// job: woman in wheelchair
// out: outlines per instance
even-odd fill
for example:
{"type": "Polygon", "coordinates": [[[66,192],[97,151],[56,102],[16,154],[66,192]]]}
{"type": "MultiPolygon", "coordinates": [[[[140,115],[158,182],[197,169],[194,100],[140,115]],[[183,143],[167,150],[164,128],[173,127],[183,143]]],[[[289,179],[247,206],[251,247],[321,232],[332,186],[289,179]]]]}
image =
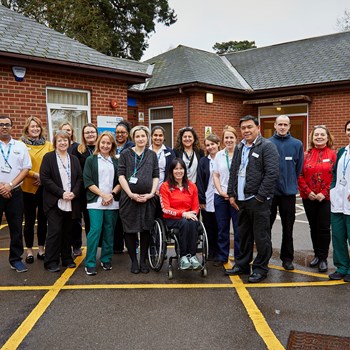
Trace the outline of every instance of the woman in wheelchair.
{"type": "Polygon", "coordinates": [[[178,228],[178,236],[180,252],[180,269],[197,269],[201,268],[201,264],[198,260],[196,256],[198,229],[198,218],[199,208],[198,191],[196,185],[187,179],[187,172],[185,162],[180,158],[176,158],[171,162],[167,179],[160,187],[160,197],[163,214],[167,228],[178,228]]]}

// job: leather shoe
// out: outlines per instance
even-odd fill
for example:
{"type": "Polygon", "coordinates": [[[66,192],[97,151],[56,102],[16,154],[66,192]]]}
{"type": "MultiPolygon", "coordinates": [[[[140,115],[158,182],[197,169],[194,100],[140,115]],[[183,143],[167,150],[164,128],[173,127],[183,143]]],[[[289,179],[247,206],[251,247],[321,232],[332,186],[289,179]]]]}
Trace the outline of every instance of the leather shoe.
{"type": "Polygon", "coordinates": [[[326,272],[328,269],[328,264],[326,260],[320,260],[318,268],[319,272],[326,272]]]}
{"type": "Polygon", "coordinates": [[[253,283],[257,283],[263,280],[268,276],[264,275],[263,275],[259,273],[253,272],[248,278],[248,282],[253,283]]]}
{"type": "Polygon", "coordinates": [[[341,280],[345,275],[341,273],[337,272],[335,272],[331,274],[330,273],[329,278],[331,280],[341,280]]]}
{"type": "Polygon", "coordinates": [[[150,270],[146,264],[147,263],[141,263],[140,265],[140,269],[141,273],[142,273],[146,274],[150,272],[150,270]]]}
{"type": "Polygon", "coordinates": [[[59,272],[60,270],[59,266],[55,265],[51,265],[53,266],[47,266],[46,269],[50,272],[54,273],[55,272],[59,272]]]}
{"type": "Polygon", "coordinates": [[[74,262],[69,262],[71,263],[63,264],[64,267],[71,268],[75,268],[76,267],[76,263],[74,262]]]}
{"type": "Polygon", "coordinates": [[[348,275],[345,275],[343,279],[345,283],[346,282],[350,282],[350,274],[346,274],[348,275]]]}
{"type": "Polygon", "coordinates": [[[138,274],[140,273],[140,269],[138,265],[138,262],[136,261],[134,262],[132,262],[131,271],[131,273],[138,274]]]}
{"type": "Polygon", "coordinates": [[[245,271],[238,267],[239,266],[235,266],[231,269],[226,269],[225,271],[225,275],[229,276],[232,275],[238,275],[247,274],[251,273],[249,271],[245,271]]]}
{"type": "Polygon", "coordinates": [[[316,255],[311,261],[309,265],[310,267],[314,267],[318,266],[318,265],[320,261],[318,257],[316,255]]]}
{"type": "Polygon", "coordinates": [[[37,259],[40,260],[44,260],[45,256],[45,253],[41,254],[37,253],[37,259]]]}
{"type": "Polygon", "coordinates": [[[34,263],[34,256],[32,255],[27,255],[25,260],[26,262],[26,263],[30,264],[34,263]]]}
{"type": "Polygon", "coordinates": [[[294,270],[294,266],[292,262],[293,261],[284,261],[282,264],[283,268],[286,270],[294,270]]]}

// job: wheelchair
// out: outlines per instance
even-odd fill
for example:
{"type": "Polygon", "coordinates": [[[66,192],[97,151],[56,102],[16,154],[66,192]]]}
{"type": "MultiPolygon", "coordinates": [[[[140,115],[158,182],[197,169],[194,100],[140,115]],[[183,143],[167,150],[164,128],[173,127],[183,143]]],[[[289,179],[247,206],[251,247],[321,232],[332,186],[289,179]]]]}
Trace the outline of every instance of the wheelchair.
{"type": "MultiPolygon", "coordinates": [[[[177,267],[179,270],[180,254],[179,244],[177,234],[179,230],[175,228],[169,229],[162,218],[158,218],[154,220],[153,227],[151,231],[151,235],[150,244],[148,252],[148,257],[150,266],[154,271],[158,272],[162,269],[164,262],[167,258],[167,254],[168,246],[173,245],[175,248],[175,255],[168,257],[168,266],[167,270],[169,279],[173,279],[173,260],[177,260],[177,267]]],[[[200,272],[202,277],[206,277],[208,272],[206,264],[208,255],[208,237],[204,226],[202,222],[198,220],[198,230],[197,247],[196,251],[199,256],[198,260],[201,264],[200,272]]]]}

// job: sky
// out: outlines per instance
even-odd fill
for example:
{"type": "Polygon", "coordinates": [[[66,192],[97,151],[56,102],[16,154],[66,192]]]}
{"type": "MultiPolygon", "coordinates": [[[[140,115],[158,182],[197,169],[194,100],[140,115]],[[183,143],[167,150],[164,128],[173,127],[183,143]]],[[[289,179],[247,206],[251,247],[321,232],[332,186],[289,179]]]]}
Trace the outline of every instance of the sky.
{"type": "Polygon", "coordinates": [[[162,24],[156,24],[156,31],[148,41],[149,47],[145,52],[141,60],[143,61],[182,45],[211,52],[215,52],[212,48],[216,42],[239,41],[243,40],[254,41],[257,47],[261,47],[313,37],[331,34],[337,32],[336,26],[337,18],[344,16],[345,9],[350,10],[350,0],[168,0],[170,7],[175,10],[178,19],[176,23],[168,27],[162,24]]]}

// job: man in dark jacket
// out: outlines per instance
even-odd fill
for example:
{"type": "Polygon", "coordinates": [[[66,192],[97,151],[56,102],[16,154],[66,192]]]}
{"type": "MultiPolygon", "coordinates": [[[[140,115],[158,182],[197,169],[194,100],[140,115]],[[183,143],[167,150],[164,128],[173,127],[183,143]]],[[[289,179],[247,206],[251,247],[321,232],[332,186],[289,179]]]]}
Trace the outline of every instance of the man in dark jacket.
{"type": "Polygon", "coordinates": [[[289,270],[293,270],[294,249],[293,244],[293,229],[295,217],[296,194],[298,190],[297,180],[302,169],[304,156],[303,145],[301,141],[292,137],[289,131],[291,126],[289,117],[285,115],[277,117],[274,125],[275,133],[269,140],[275,144],[280,155],[279,162],[279,166],[280,172],[272,202],[271,213],[271,230],[276,218],[278,207],[282,225],[282,241],[280,255],[284,269],[289,270]]]}
{"type": "Polygon", "coordinates": [[[276,183],[279,173],[279,155],[275,145],[261,136],[258,119],[249,115],[240,119],[240,127],[243,138],[240,144],[236,147],[230,170],[230,177],[227,191],[230,198],[231,205],[238,211],[238,229],[240,241],[240,253],[235,262],[235,266],[231,269],[225,271],[225,274],[230,275],[250,274],[247,282],[256,283],[261,281],[267,277],[269,260],[272,254],[272,248],[270,228],[270,209],[276,183]],[[252,265],[252,275],[250,272],[250,264],[253,258],[254,240],[256,244],[257,254],[252,265]]]}

